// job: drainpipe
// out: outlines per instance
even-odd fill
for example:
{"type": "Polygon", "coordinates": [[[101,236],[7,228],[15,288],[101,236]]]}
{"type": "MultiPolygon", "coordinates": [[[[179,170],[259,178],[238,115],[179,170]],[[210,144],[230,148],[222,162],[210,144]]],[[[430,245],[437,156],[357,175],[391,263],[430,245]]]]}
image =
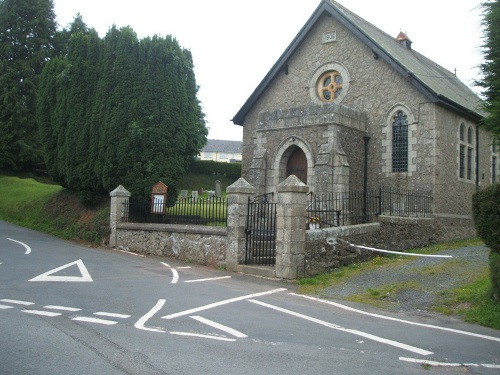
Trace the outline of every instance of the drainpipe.
{"type": "Polygon", "coordinates": [[[363,191],[363,199],[364,197],[363,206],[364,219],[366,223],[367,221],[367,210],[368,202],[367,198],[368,178],[368,158],[369,146],[369,142],[371,138],[368,134],[368,132],[365,132],[365,134],[363,138],[364,140],[364,168],[363,191]]]}
{"type": "Polygon", "coordinates": [[[479,160],[480,153],[479,152],[479,127],[483,124],[478,124],[476,128],[476,191],[479,191],[480,185],[480,179],[479,175],[480,173],[479,169],[480,165],[479,160]]]}

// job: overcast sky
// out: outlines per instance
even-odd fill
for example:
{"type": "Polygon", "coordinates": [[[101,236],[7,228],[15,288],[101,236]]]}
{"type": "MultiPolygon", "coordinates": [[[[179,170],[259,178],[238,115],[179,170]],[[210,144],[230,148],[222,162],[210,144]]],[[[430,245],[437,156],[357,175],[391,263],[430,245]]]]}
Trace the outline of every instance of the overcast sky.
{"type": "MultiPolygon", "coordinates": [[[[206,116],[210,139],[242,140],[242,128],[230,121],[296,35],[319,4],[321,0],[211,0],[54,0],[57,21],[62,26],[69,25],[77,13],[82,14],[84,22],[97,30],[102,38],[113,24],[119,27],[130,25],[140,38],[155,35],[173,35],[184,48],[191,50],[195,66],[196,79],[200,89],[198,96],[206,116]]],[[[343,5],[395,38],[400,31],[405,31],[413,43],[411,47],[451,71],[457,70],[458,77],[472,88],[472,82],[479,77],[478,66],[482,61],[481,49],[482,37],[480,0],[337,0],[343,5]]]]}

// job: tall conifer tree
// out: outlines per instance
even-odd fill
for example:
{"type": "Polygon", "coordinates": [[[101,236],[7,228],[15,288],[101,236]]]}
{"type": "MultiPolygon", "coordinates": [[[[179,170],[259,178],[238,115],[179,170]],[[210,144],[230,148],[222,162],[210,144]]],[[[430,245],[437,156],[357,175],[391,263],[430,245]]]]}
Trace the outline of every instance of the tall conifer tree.
{"type": "Polygon", "coordinates": [[[36,119],[36,97],[40,73],[54,51],[54,38],[56,31],[55,17],[52,0],[0,0],[0,135],[0,168],[5,168],[13,170],[28,168],[42,159],[36,119]]]}

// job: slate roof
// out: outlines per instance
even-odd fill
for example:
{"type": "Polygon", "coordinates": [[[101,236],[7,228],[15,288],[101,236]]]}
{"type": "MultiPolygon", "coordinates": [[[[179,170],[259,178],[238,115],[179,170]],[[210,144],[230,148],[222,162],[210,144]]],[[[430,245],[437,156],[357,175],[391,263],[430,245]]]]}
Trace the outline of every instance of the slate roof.
{"type": "Polygon", "coordinates": [[[439,104],[470,118],[478,120],[486,115],[481,109],[481,99],[466,85],[462,82],[451,72],[440,66],[416,51],[402,46],[396,39],[376,27],[333,0],[322,0],[318,7],[282,55],[231,121],[236,124],[243,125],[246,115],[271,83],[274,77],[286,68],[287,62],[319,19],[325,12],[335,19],[354,34],[372,50],[377,56],[385,61],[402,75],[408,78],[410,82],[432,102],[439,104]]]}
{"type": "Polygon", "coordinates": [[[209,152],[232,153],[242,153],[242,141],[217,140],[213,139],[208,139],[206,144],[201,151],[205,152],[209,152]]]}

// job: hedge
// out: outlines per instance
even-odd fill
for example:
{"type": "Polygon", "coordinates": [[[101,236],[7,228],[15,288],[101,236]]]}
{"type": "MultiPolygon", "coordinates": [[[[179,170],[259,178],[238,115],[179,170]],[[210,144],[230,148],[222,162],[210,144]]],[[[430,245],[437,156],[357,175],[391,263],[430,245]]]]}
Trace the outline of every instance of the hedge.
{"type": "Polygon", "coordinates": [[[475,226],[480,237],[487,246],[494,252],[500,254],[500,184],[494,184],[478,192],[473,195],[473,214],[475,226]]]}
{"type": "Polygon", "coordinates": [[[228,163],[209,161],[202,161],[198,160],[193,162],[188,170],[192,173],[204,174],[211,175],[222,175],[231,178],[237,179],[241,177],[241,163],[228,163]]]}

